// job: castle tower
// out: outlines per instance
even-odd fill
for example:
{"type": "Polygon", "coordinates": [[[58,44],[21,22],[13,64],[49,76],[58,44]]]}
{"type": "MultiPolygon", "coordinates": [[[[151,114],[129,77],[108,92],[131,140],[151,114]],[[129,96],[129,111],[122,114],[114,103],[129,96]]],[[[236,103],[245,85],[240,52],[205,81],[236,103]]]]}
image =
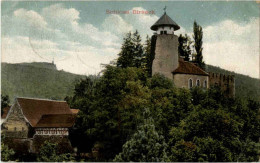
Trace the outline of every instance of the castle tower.
{"type": "Polygon", "coordinates": [[[178,36],[174,35],[174,31],[175,31],[181,28],[167,15],[165,10],[165,12],[155,24],[151,26],[151,30],[152,30],[156,31],[155,35],[157,36],[156,40],[155,51],[155,57],[153,61],[152,70],[152,75],[156,74],[157,73],[162,74],[168,78],[172,80],[173,78],[172,72],[176,69],[177,69],[179,65],[178,46],[178,36]]]}

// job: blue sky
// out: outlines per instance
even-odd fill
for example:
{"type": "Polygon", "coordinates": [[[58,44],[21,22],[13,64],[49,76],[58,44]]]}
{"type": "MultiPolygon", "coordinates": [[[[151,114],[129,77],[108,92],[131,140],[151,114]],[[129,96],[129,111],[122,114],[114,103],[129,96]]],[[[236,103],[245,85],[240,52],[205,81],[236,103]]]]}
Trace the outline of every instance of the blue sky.
{"type": "Polygon", "coordinates": [[[126,32],[131,31],[138,30],[143,38],[147,35],[152,35],[150,27],[163,13],[163,9],[166,4],[167,8],[167,14],[182,28],[175,34],[186,33],[192,36],[192,26],[195,19],[203,28],[204,36],[203,53],[206,63],[244,74],[254,77],[258,77],[259,73],[259,8],[257,2],[205,2],[197,1],[191,2],[187,1],[181,2],[119,2],[87,2],[82,1],[78,2],[59,1],[57,2],[2,2],[1,6],[2,8],[2,62],[18,63],[21,62],[50,62],[53,58],[58,68],[67,71],[80,74],[97,74],[102,68],[101,63],[107,64],[112,60],[116,59],[121,46],[123,36],[126,32]],[[127,14],[106,14],[106,10],[119,10],[123,11],[128,10],[134,10],[154,10],[156,15],[143,15],[127,14]]]}

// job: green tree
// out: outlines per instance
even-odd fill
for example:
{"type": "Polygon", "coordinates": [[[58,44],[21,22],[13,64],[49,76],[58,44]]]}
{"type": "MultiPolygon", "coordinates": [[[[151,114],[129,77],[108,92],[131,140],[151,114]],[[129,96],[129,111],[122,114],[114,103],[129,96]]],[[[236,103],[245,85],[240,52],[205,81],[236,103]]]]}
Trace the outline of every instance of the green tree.
{"type": "Polygon", "coordinates": [[[13,149],[9,149],[8,146],[3,143],[3,141],[2,139],[1,146],[1,160],[4,161],[12,161],[13,159],[13,157],[15,153],[13,149]]]}
{"type": "Polygon", "coordinates": [[[147,34],[146,39],[144,47],[144,57],[145,55],[144,68],[146,72],[147,70],[147,72],[149,76],[152,72],[151,73],[152,69],[152,62],[151,58],[152,60],[151,51],[151,39],[147,34]]]}
{"type": "Polygon", "coordinates": [[[135,46],[132,39],[132,33],[130,32],[128,33],[127,33],[121,48],[121,52],[117,55],[119,55],[119,57],[117,61],[117,67],[125,68],[128,67],[133,67],[134,65],[134,61],[133,63],[134,57],[134,46],[135,46]]]}
{"type": "Polygon", "coordinates": [[[203,57],[202,52],[203,48],[202,46],[203,42],[202,38],[203,40],[203,34],[202,27],[199,25],[198,25],[196,21],[194,21],[193,30],[194,46],[196,53],[195,61],[198,65],[200,67],[204,69],[205,63],[203,61],[203,57]]]}
{"type": "Polygon", "coordinates": [[[149,104],[150,98],[150,92],[148,88],[145,84],[147,79],[147,75],[142,69],[133,67],[121,68],[111,66],[107,66],[102,77],[98,79],[96,83],[92,85],[92,81],[81,81],[75,88],[75,96],[66,99],[73,99],[70,103],[71,106],[77,106],[80,110],[74,129],[72,131],[71,137],[73,144],[77,146],[80,152],[86,152],[91,150],[95,142],[100,142],[105,146],[102,154],[105,160],[112,158],[121,150],[122,146],[126,141],[135,131],[142,118],[142,109],[149,104]],[[77,89],[79,85],[83,85],[79,89],[77,89]]]}
{"type": "Polygon", "coordinates": [[[133,59],[134,67],[140,68],[142,68],[140,67],[145,68],[145,59],[144,50],[143,46],[141,42],[141,37],[138,31],[136,30],[133,35],[133,38],[132,38],[134,46],[133,52],[134,57],[133,59]]]}
{"type": "Polygon", "coordinates": [[[182,34],[181,34],[178,39],[179,43],[178,50],[179,55],[183,57],[184,57],[185,62],[186,61],[189,61],[190,59],[191,54],[191,50],[190,47],[192,42],[191,41],[190,37],[186,34],[184,35],[186,36],[182,36],[182,34]]]}
{"type": "Polygon", "coordinates": [[[160,135],[156,132],[153,120],[150,115],[148,109],[146,109],[144,117],[145,117],[144,120],[143,124],[139,126],[137,132],[133,135],[131,139],[124,144],[123,147],[122,152],[117,155],[114,160],[115,161],[131,162],[129,161],[137,162],[155,162],[168,161],[168,157],[166,152],[167,146],[162,135],[160,135]]]}
{"type": "Polygon", "coordinates": [[[168,144],[171,150],[171,161],[258,161],[258,152],[259,146],[258,139],[260,135],[258,131],[259,127],[259,110],[259,104],[251,101],[245,102],[247,101],[236,99],[226,99],[221,93],[218,88],[213,88],[207,91],[197,88],[196,88],[192,90],[191,89],[193,110],[189,112],[186,116],[182,117],[180,122],[177,127],[172,127],[168,144]]]}
{"type": "Polygon", "coordinates": [[[123,44],[121,48],[121,52],[119,53],[119,57],[117,61],[117,67],[125,68],[128,67],[136,67],[138,68],[145,67],[145,58],[143,46],[141,42],[141,37],[137,30],[132,34],[131,32],[128,33],[124,39],[124,40],[123,44]]]}
{"type": "Polygon", "coordinates": [[[3,96],[5,95],[1,95],[1,116],[3,114],[3,110],[4,108],[9,106],[10,100],[8,95],[3,96]]]}
{"type": "Polygon", "coordinates": [[[42,162],[71,162],[75,161],[74,157],[69,153],[63,154],[58,154],[57,151],[57,144],[51,143],[46,141],[41,147],[39,151],[40,151],[37,157],[37,161],[42,162]]]}

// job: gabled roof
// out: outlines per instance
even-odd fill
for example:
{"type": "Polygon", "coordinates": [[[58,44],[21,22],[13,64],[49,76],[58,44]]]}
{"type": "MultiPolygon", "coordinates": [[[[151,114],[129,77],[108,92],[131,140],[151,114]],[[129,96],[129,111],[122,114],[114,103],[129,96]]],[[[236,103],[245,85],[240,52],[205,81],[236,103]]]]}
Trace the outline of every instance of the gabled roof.
{"type": "Polygon", "coordinates": [[[179,60],[179,67],[171,73],[176,74],[188,74],[199,75],[208,76],[208,73],[203,70],[199,67],[197,66],[193,63],[181,60],[179,60]]]}
{"type": "Polygon", "coordinates": [[[173,27],[175,31],[181,28],[180,27],[180,26],[171,19],[166,13],[167,12],[165,12],[156,23],[151,26],[151,30],[157,31],[156,30],[159,28],[157,27],[164,26],[168,26],[173,27]]]}
{"type": "MultiPolygon", "coordinates": [[[[17,101],[21,108],[24,116],[28,120],[32,127],[36,127],[38,122],[42,119],[42,118],[47,119],[42,116],[53,114],[51,115],[64,114],[72,115],[72,113],[66,101],[61,101],[47,100],[41,99],[21,98],[17,98],[17,101]]],[[[62,120],[58,123],[62,123],[63,121],[63,119],[59,119],[62,120]]],[[[66,127],[70,127],[70,125],[69,125],[66,127]]]]}
{"type": "Polygon", "coordinates": [[[39,121],[36,125],[36,127],[72,127],[75,122],[75,113],[74,115],[70,114],[49,114],[47,115],[42,115],[41,119],[39,121]]]}

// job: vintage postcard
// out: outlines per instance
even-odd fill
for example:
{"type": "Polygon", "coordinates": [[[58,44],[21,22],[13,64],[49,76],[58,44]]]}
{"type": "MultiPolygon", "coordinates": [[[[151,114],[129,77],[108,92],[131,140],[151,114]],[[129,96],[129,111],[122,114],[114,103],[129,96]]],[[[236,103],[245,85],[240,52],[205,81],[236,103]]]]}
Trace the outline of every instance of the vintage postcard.
{"type": "Polygon", "coordinates": [[[258,162],[260,155],[260,106],[259,25],[259,1],[87,1],[12,1],[2,0],[1,5],[1,161],[38,162],[181,162],[258,162]]]}

